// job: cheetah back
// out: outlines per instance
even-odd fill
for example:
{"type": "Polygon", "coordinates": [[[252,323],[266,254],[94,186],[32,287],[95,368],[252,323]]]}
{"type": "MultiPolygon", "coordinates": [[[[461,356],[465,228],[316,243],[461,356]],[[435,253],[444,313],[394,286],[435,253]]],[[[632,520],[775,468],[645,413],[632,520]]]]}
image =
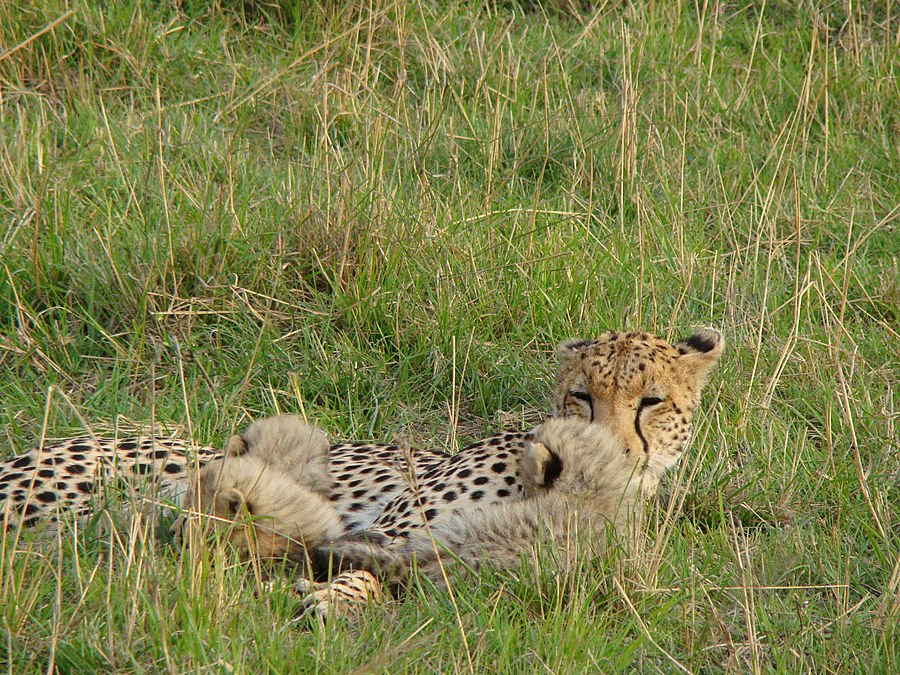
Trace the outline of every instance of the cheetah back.
{"type": "Polygon", "coordinates": [[[104,496],[105,488],[126,486],[134,489],[144,497],[177,504],[189,485],[188,477],[193,457],[200,466],[220,455],[215,449],[196,445],[174,438],[145,436],[116,439],[83,437],[51,442],[26,454],[0,462],[0,518],[5,519],[8,510],[10,523],[22,522],[23,526],[30,527],[43,521],[56,522],[61,514],[70,513],[77,517],[86,517],[96,512],[99,498],[104,496]]]}

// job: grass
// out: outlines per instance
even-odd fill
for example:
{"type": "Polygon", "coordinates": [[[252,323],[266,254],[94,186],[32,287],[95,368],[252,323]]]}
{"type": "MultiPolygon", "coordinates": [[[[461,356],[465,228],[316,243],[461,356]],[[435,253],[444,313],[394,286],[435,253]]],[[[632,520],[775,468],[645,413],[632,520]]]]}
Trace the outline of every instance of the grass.
{"type": "Polygon", "coordinates": [[[900,7],[891,2],[606,2],[589,9],[511,2],[213,2],[93,3],[82,0],[0,0],[0,421],[5,455],[24,451],[40,438],[157,421],[201,442],[218,443],[253,418],[281,411],[304,412],[336,437],[395,439],[448,449],[505,427],[533,424],[547,412],[557,342],[614,328],[642,328],[673,338],[710,323],[724,330],[729,349],[708,390],[693,447],[655,513],[644,555],[608,569],[558,579],[529,571],[457,584],[454,596],[422,586],[359,625],[307,630],[289,623],[295,606],[287,595],[257,596],[254,573],[213,551],[196,556],[142,543],[139,528],[112,534],[65,532],[53,546],[5,541],[0,560],[0,650],[9,672],[589,672],[895,672],[899,669],[900,559],[900,412],[900,171],[900,7]]]}

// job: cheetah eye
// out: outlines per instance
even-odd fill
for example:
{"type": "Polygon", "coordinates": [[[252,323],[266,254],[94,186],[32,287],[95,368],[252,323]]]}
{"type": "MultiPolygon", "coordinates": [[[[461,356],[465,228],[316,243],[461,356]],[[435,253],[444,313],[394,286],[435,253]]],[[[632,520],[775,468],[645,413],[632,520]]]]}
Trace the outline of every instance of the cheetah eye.
{"type": "Polygon", "coordinates": [[[570,391],[570,395],[575,398],[583,401],[590,402],[591,398],[590,394],[585,392],[575,391],[570,391]]]}
{"type": "Polygon", "coordinates": [[[642,407],[651,406],[661,403],[664,399],[658,397],[652,396],[648,396],[650,397],[645,397],[640,400],[639,407],[644,408],[642,407]]]}

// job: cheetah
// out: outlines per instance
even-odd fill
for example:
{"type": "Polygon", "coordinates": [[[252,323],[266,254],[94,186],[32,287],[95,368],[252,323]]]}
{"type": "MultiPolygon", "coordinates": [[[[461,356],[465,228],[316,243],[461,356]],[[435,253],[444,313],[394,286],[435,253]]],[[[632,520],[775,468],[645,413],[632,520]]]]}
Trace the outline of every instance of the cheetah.
{"type": "MultiPolygon", "coordinates": [[[[192,482],[183,500],[189,511],[204,515],[203,524],[223,531],[228,541],[241,557],[277,558],[297,549],[304,550],[340,536],[344,532],[336,510],[328,499],[331,479],[328,469],[329,440],[322,432],[295,416],[285,415],[253,422],[243,436],[231,436],[223,456],[207,462],[192,482]],[[260,514],[259,505],[263,505],[264,513],[260,514]]],[[[174,525],[176,540],[183,541],[189,516],[182,515],[174,525]]]]}
{"type": "MultiPolygon", "coordinates": [[[[429,528],[418,528],[401,537],[388,538],[376,532],[354,532],[317,549],[319,560],[329,563],[335,557],[352,570],[340,583],[377,574],[393,583],[402,583],[415,567],[419,573],[439,585],[445,582],[448,569],[457,568],[464,573],[479,570],[485,563],[503,569],[519,567],[523,556],[535,556],[539,542],[554,551],[554,561],[574,561],[582,543],[595,555],[602,554],[611,536],[628,532],[629,525],[640,521],[647,494],[652,494],[662,476],[660,463],[651,462],[652,456],[629,451],[621,437],[613,433],[606,421],[590,423],[578,418],[551,418],[533,430],[517,463],[525,490],[523,498],[453,510],[429,528]]],[[[367,592],[382,593],[371,581],[367,587],[359,585],[355,602],[361,604],[367,592]]],[[[320,599],[327,604],[330,587],[322,583],[320,599]]]]}
{"type": "MultiPolygon", "coordinates": [[[[335,543],[363,532],[372,540],[401,541],[424,529],[450,527],[464,512],[529,498],[529,479],[523,474],[526,451],[533,446],[533,431],[503,432],[473,444],[455,454],[365,442],[333,443],[316,460],[327,465],[326,488],[297,485],[330,505],[338,524],[326,523],[319,533],[335,543]]],[[[600,424],[629,456],[644,457],[643,472],[659,476],[681,458],[691,436],[691,420],[706,378],[725,348],[722,336],[714,329],[704,329],[674,344],[647,333],[609,331],[594,340],[567,340],[558,347],[559,368],[553,393],[553,416],[600,424]]],[[[207,464],[229,457],[215,449],[166,438],[147,437],[115,440],[83,438],[57,442],[0,464],[0,516],[8,525],[53,526],[65,512],[86,518],[96,511],[103,486],[115,481],[139,497],[150,494],[154,500],[191,506],[197,495],[190,485],[207,464]]],[[[261,473],[252,471],[247,474],[233,473],[228,487],[249,490],[261,473]]],[[[278,516],[273,504],[252,502],[253,517],[278,516]]],[[[233,443],[232,459],[240,459],[242,442],[251,450],[260,443],[251,435],[233,443]]],[[[544,479],[552,484],[555,463],[550,462],[544,479]]],[[[284,541],[294,540],[299,532],[287,532],[284,541]]],[[[308,475],[325,476],[318,468],[308,475]]],[[[279,552],[289,551],[290,546],[277,546],[279,552]]]]}

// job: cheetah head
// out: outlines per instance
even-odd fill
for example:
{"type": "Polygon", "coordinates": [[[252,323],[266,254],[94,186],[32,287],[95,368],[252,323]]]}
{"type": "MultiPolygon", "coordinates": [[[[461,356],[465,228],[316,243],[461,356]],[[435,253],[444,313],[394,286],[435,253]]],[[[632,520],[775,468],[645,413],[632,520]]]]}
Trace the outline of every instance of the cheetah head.
{"type": "Polygon", "coordinates": [[[184,508],[190,513],[204,515],[199,521],[185,516],[178,519],[174,526],[177,542],[187,543],[187,527],[194,524],[202,525],[204,535],[219,530],[242,557],[248,557],[261,542],[264,556],[272,555],[287,547],[287,540],[274,534],[272,527],[259,527],[255,521],[257,492],[271,492],[272,472],[254,458],[230,455],[210,462],[202,468],[198,477],[192,482],[184,500],[184,508]]]}
{"type": "Polygon", "coordinates": [[[267,558],[281,557],[303,547],[308,540],[314,544],[338,528],[337,518],[323,496],[299,484],[279,467],[246,452],[246,443],[242,447],[231,440],[226,455],[205,464],[185,495],[184,507],[188,514],[177,521],[174,526],[177,541],[183,544],[188,540],[187,529],[193,522],[201,526],[201,534],[219,533],[243,559],[255,556],[267,558]],[[191,519],[191,513],[201,517],[191,519]]]}
{"type": "Polygon", "coordinates": [[[673,345],[651,334],[630,332],[607,332],[594,340],[568,340],[559,345],[560,367],[556,382],[553,404],[555,417],[572,417],[605,423],[624,440],[628,453],[644,453],[648,467],[660,475],[679,460],[691,437],[693,415],[708,374],[724,352],[724,338],[715,330],[706,328],[673,345]]]}

